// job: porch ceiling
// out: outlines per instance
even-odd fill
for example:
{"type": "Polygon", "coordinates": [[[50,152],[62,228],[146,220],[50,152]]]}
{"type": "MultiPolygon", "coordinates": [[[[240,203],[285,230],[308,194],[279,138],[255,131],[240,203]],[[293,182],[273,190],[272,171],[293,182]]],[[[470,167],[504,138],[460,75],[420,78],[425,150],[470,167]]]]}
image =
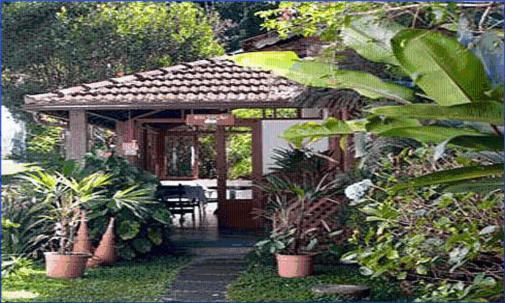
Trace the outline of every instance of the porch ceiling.
{"type": "Polygon", "coordinates": [[[64,111],[72,109],[107,110],[150,109],[168,108],[179,109],[221,109],[275,107],[296,107],[295,98],[303,91],[302,87],[286,79],[274,75],[267,71],[239,66],[224,58],[197,61],[111,79],[99,82],[85,84],[44,94],[25,96],[25,109],[29,110],[64,111]]]}

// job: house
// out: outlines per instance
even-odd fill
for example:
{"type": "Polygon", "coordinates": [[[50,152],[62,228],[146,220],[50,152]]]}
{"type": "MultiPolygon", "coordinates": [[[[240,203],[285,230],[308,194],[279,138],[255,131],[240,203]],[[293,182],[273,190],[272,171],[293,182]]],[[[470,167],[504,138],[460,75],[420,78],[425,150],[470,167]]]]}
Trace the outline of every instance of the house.
{"type": "MultiPolygon", "coordinates": [[[[198,179],[198,136],[202,134],[214,134],[216,144],[217,189],[220,214],[220,227],[257,228],[259,223],[250,216],[252,208],[263,207],[263,200],[259,191],[254,189],[251,199],[238,200],[227,198],[226,135],[233,132],[235,127],[247,128],[252,135],[252,181],[258,181],[267,173],[271,164],[270,156],[274,148],[288,146],[279,136],[288,126],[305,121],[319,121],[329,115],[345,119],[350,115],[346,108],[336,108],[331,101],[338,100],[340,95],[345,96],[345,92],[324,92],[325,103],[319,107],[311,101],[309,108],[304,101],[317,93],[266,71],[238,66],[225,57],[196,61],[81,85],[43,94],[25,96],[25,110],[40,114],[50,115],[66,121],[66,158],[81,160],[88,149],[88,124],[115,130],[116,136],[116,153],[127,158],[130,163],[154,173],[161,179],[198,179]],[[273,116],[253,119],[237,119],[232,114],[232,110],[246,108],[273,109],[273,116]],[[276,109],[296,109],[296,118],[280,118],[276,116],[276,109]],[[189,156],[183,157],[169,151],[173,149],[178,150],[186,149],[189,156]],[[183,163],[186,168],[182,175],[180,167],[183,163]]],[[[290,38],[287,42],[268,35],[263,35],[246,40],[243,44],[243,50],[295,49],[301,56],[309,55],[318,48],[304,38],[290,38]]],[[[344,170],[352,158],[349,151],[339,149],[338,139],[320,143],[316,148],[323,150],[331,149],[344,170]]]]}

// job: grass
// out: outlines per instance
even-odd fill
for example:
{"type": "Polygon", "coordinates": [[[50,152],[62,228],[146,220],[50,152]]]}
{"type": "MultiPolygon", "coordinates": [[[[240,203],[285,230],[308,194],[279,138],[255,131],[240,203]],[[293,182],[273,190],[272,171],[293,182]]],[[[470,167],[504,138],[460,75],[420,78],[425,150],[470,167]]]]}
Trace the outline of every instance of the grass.
{"type": "Polygon", "coordinates": [[[19,270],[17,274],[2,279],[2,302],[13,301],[21,302],[34,301],[67,302],[100,301],[116,302],[133,301],[159,301],[161,295],[165,293],[169,285],[181,268],[189,262],[190,258],[186,256],[164,256],[141,260],[120,262],[111,267],[101,267],[94,269],[88,269],[84,277],[72,280],[63,280],[46,278],[44,269],[41,265],[19,270]]]}
{"type": "Polygon", "coordinates": [[[259,302],[263,301],[272,302],[289,302],[342,301],[346,299],[333,295],[322,295],[314,294],[311,290],[312,287],[320,284],[359,284],[371,287],[371,294],[370,301],[408,301],[412,299],[403,294],[396,283],[382,279],[371,279],[360,275],[358,268],[353,266],[343,265],[333,265],[323,264],[315,266],[315,275],[305,278],[288,279],[279,277],[276,272],[276,268],[269,262],[260,262],[256,260],[252,260],[249,269],[237,280],[231,284],[228,290],[229,301],[254,302],[259,302]]]}

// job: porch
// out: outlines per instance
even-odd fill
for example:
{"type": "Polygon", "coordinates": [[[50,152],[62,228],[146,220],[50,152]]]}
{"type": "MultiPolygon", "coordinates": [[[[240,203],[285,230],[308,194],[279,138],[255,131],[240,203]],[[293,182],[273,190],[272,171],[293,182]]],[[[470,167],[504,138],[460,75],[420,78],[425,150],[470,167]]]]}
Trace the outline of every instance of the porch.
{"type": "MultiPolygon", "coordinates": [[[[214,137],[216,174],[213,181],[208,181],[214,196],[210,199],[217,203],[219,221],[212,223],[223,229],[261,229],[261,220],[255,220],[251,212],[255,208],[263,208],[265,203],[260,191],[251,185],[262,180],[264,174],[269,173],[273,163],[271,157],[275,149],[288,147],[287,143],[279,138],[283,131],[294,124],[310,121],[320,121],[329,115],[347,120],[353,114],[346,109],[334,107],[338,94],[318,108],[309,108],[304,101],[310,95],[299,85],[266,71],[238,66],[222,57],[210,60],[203,60],[77,86],[50,93],[25,97],[25,110],[33,112],[38,119],[42,115],[53,116],[66,122],[66,155],[68,159],[82,160],[89,148],[89,125],[109,129],[115,132],[114,154],[127,158],[131,164],[156,174],[166,185],[199,180],[199,137],[208,136],[214,137]],[[233,182],[228,180],[228,171],[226,139],[229,135],[247,133],[251,135],[251,173],[242,181],[248,185],[243,194],[237,195],[233,182]],[[250,118],[236,118],[233,112],[238,109],[256,109],[262,113],[260,117],[250,118]],[[288,117],[281,115],[281,110],[291,110],[292,115],[288,117]]],[[[322,141],[312,147],[317,151],[333,150],[332,155],[343,169],[349,166],[352,156],[349,149],[342,150],[337,139],[322,141]]]]}

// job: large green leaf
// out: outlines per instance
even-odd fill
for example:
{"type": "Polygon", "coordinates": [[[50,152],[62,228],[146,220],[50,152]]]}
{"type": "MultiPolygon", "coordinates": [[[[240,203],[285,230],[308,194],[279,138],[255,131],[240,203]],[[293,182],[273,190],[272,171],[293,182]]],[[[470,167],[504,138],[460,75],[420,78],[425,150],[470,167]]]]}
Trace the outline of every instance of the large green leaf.
{"type": "Polygon", "coordinates": [[[136,237],[140,230],[140,225],[138,222],[134,221],[129,221],[125,220],[120,223],[118,227],[118,233],[121,239],[125,240],[129,240],[134,238],[136,237]]]}
{"type": "Polygon", "coordinates": [[[504,113],[503,104],[495,101],[490,101],[488,102],[480,102],[450,106],[442,106],[430,104],[410,104],[398,106],[390,106],[378,107],[371,109],[371,112],[377,115],[382,115],[390,117],[402,117],[431,120],[455,120],[466,121],[483,122],[498,125],[504,125],[504,113]]]}
{"type": "Polygon", "coordinates": [[[463,135],[465,136],[459,136],[449,139],[448,143],[459,146],[472,149],[478,151],[504,151],[504,140],[503,136],[491,135],[473,136],[469,136],[463,135]]]}
{"type": "Polygon", "coordinates": [[[157,207],[154,211],[152,215],[153,218],[157,221],[164,224],[170,224],[171,222],[171,215],[169,211],[165,208],[161,207],[157,207]]]}
{"type": "Polygon", "coordinates": [[[503,175],[504,164],[500,162],[500,164],[464,167],[440,171],[413,179],[407,182],[396,185],[391,188],[392,191],[395,191],[407,188],[411,188],[434,185],[451,183],[461,181],[494,176],[503,175]]]}
{"type": "Polygon", "coordinates": [[[493,191],[503,189],[504,187],[504,182],[503,178],[483,178],[485,179],[469,180],[471,181],[465,180],[466,181],[456,182],[442,189],[446,192],[451,192],[455,193],[464,192],[469,192],[482,193],[486,194],[493,191]]]}
{"type": "Polygon", "coordinates": [[[294,125],[287,129],[285,131],[281,137],[298,147],[302,146],[305,140],[311,142],[319,139],[323,137],[329,137],[339,135],[345,135],[366,131],[365,124],[367,120],[354,120],[344,121],[333,118],[328,118],[325,122],[321,123],[313,122],[307,122],[294,125]]]}
{"type": "Polygon", "coordinates": [[[152,245],[150,241],[148,239],[144,238],[137,238],[132,241],[132,245],[135,249],[137,251],[141,253],[146,253],[150,251],[152,247],[152,245]]]}
{"type": "Polygon", "coordinates": [[[400,30],[405,28],[397,23],[388,21],[384,19],[379,19],[371,17],[362,17],[364,18],[355,19],[341,30],[341,34],[344,44],[354,50],[363,57],[371,61],[396,65],[400,64],[394,55],[390,41],[400,30]]]}
{"type": "Polygon", "coordinates": [[[351,89],[356,91],[362,95],[372,99],[386,98],[405,103],[409,103],[414,100],[414,92],[410,89],[406,87],[392,83],[383,81],[379,78],[373,75],[359,71],[343,70],[338,70],[335,65],[327,63],[310,60],[302,60],[293,52],[256,52],[234,55],[229,58],[240,65],[244,66],[260,68],[271,71],[276,74],[287,78],[298,83],[308,86],[341,89],[351,89]]]}
{"type": "Polygon", "coordinates": [[[478,58],[455,39],[438,32],[413,29],[406,29],[399,32],[392,40],[392,46],[396,57],[403,68],[423,91],[440,105],[446,106],[480,101],[488,99],[485,92],[490,90],[491,86],[482,64],[478,58]]]}
{"type": "Polygon", "coordinates": [[[416,140],[423,143],[440,143],[451,138],[459,136],[478,136],[483,134],[473,130],[438,126],[418,126],[416,127],[410,127],[396,128],[385,131],[380,133],[381,136],[409,138],[416,140]]]}
{"type": "Polygon", "coordinates": [[[373,133],[378,134],[382,133],[388,130],[399,128],[411,127],[415,127],[422,126],[418,120],[401,118],[391,117],[382,118],[378,116],[372,116],[370,115],[366,124],[366,130],[373,133]]]}
{"type": "Polygon", "coordinates": [[[282,137],[299,148],[301,146],[305,143],[309,143],[325,137],[329,137],[341,135],[348,135],[360,132],[364,132],[381,133],[393,129],[411,127],[418,127],[421,125],[417,120],[409,119],[387,118],[383,119],[377,116],[375,116],[368,119],[350,120],[344,121],[333,118],[329,118],[322,123],[312,122],[306,122],[292,126],[283,133],[282,137]]]}

